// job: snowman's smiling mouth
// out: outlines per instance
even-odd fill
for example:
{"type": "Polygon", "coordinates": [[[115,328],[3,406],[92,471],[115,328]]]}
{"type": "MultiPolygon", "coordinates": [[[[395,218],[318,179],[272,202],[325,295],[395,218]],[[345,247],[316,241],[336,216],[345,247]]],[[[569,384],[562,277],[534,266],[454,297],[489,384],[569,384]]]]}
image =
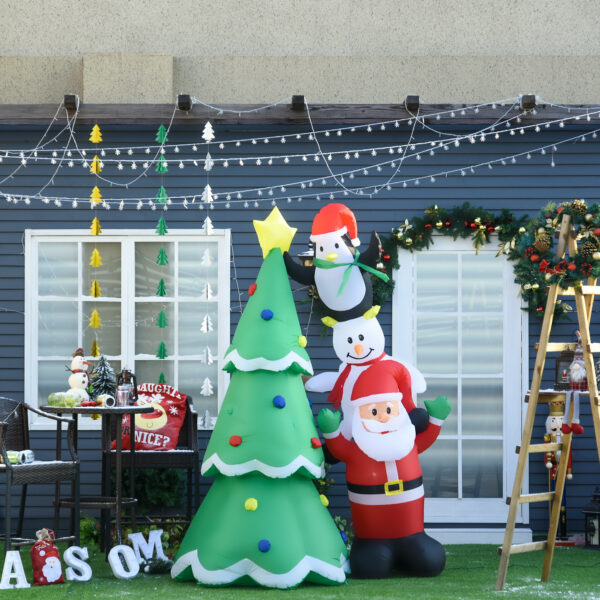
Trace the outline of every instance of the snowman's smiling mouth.
{"type": "Polygon", "coordinates": [[[368,353],[363,356],[359,357],[352,356],[350,353],[347,353],[347,357],[351,358],[355,360],[362,360],[368,357],[374,350],[373,348],[370,348],[368,353]]]}

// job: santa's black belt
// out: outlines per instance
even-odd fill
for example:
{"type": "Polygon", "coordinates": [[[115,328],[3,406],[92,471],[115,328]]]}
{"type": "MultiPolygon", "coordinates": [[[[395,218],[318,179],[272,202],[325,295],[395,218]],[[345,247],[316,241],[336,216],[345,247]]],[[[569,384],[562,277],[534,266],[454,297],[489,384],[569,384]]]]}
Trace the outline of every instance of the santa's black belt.
{"type": "Polygon", "coordinates": [[[422,475],[420,477],[410,480],[401,480],[389,481],[384,484],[374,485],[355,484],[347,481],[347,487],[350,492],[365,494],[375,494],[396,495],[417,488],[422,485],[423,481],[422,475]]]}

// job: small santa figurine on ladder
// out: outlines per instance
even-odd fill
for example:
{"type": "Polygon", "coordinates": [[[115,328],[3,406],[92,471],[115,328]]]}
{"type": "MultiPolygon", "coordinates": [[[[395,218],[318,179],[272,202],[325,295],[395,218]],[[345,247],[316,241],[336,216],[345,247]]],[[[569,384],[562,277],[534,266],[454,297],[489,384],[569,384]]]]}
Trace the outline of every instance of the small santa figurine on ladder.
{"type": "Polygon", "coordinates": [[[562,428],[562,433],[567,433],[580,434],[584,433],[584,429],[580,424],[580,392],[588,390],[588,384],[580,332],[576,330],[577,344],[573,360],[570,366],[570,388],[566,393],[566,403],[562,428]],[[571,400],[573,400],[573,416],[569,422],[571,405],[571,400]]]}

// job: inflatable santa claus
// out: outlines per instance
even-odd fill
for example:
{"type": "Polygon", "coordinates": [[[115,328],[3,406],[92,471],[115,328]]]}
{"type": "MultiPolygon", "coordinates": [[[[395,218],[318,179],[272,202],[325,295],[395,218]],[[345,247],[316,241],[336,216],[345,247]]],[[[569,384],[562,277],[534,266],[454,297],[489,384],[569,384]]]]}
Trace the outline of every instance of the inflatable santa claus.
{"type": "Polygon", "coordinates": [[[450,412],[450,402],[443,396],[425,403],[429,417],[425,430],[417,434],[406,407],[412,407],[411,376],[407,369],[396,363],[392,373],[385,361],[379,360],[359,374],[353,386],[349,403],[344,415],[344,421],[349,422],[352,440],[340,430],[341,413],[322,409],[317,418],[329,452],[338,459],[346,462],[346,479],[354,529],[356,536],[350,555],[351,572],[355,578],[381,578],[389,576],[393,571],[401,571],[416,576],[435,576],[443,571],[445,564],[445,553],[442,545],[424,532],[424,492],[422,475],[418,454],[430,447],[439,435],[441,425],[450,412]]]}
{"type": "Polygon", "coordinates": [[[339,321],[355,318],[361,315],[373,305],[373,296],[371,274],[388,282],[388,276],[376,268],[380,260],[381,250],[380,240],[376,232],[372,232],[369,246],[363,254],[357,248],[360,243],[358,236],[356,219],[352,211],[343,204],[332,203],[323,207],[315,217],[312,226],[311,240],[314,245],[313,266],[307,267],[298,265],[286,252],[284,256],[287,271],[291,278],[305,285],[315,285],[319,297],[327,309],[327,314],[339,321]]]}

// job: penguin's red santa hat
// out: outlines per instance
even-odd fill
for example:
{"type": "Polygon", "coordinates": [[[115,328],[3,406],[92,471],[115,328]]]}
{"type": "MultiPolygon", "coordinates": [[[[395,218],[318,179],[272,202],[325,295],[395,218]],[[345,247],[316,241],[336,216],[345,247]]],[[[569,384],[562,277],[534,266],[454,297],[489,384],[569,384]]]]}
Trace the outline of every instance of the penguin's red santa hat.
{"type": "Polygon", "coordinates": [[[311,241],[318,243],[319,239],[325,236],[348,234],[351,240],[352,245],[357,247],[360,243],[357,232],[357,226],[356,219],[352,211],[346,205],[339,203],[330,203],[322,208],[313,220],[312,233],[310,237],[311,241]]]}
{"type": "MultiPolygon", "coordinates": [[[[399,390],[398,381],[392,374],[385,363],[387,361],[379,361],[367,369],[358,377],[352,390],[351,399],[351,407],[358,407],[367,404],[395,401],[402,402],[403,395],[399,390]]],[[[405,385],[410,387],[410,380],[407,373],[405,385]]]]}

